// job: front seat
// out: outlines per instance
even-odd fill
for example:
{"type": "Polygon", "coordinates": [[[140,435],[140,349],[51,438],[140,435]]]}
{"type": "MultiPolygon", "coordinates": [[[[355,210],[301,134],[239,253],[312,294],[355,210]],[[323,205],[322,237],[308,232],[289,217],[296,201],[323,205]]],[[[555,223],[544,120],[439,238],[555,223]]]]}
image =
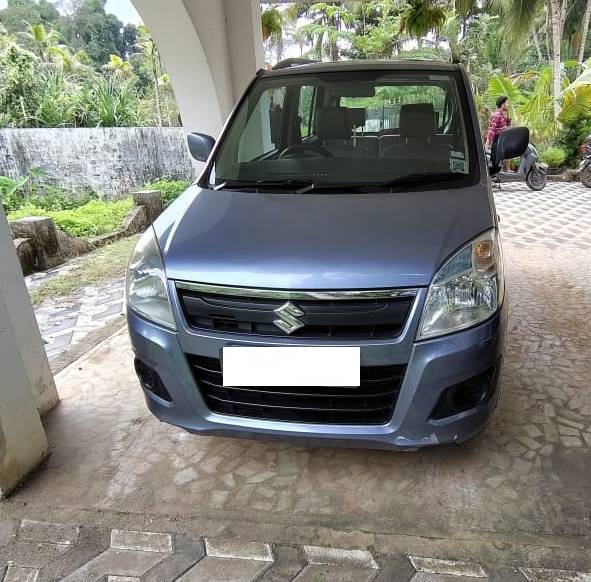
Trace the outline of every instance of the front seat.
{"type": "Polygon", "coordinates": [[[437,162],[449,164],[451,147],[446,144],[435,142],[436,128],[436,116],[432,103],[419,103],[415,104],[406,104],[401,107],[399,121],[399,129],[402,143],[390,145],[382,149],[381,157],[396,158],[406,160],[415,159],[419,160],[430,159],[437,162]]]}

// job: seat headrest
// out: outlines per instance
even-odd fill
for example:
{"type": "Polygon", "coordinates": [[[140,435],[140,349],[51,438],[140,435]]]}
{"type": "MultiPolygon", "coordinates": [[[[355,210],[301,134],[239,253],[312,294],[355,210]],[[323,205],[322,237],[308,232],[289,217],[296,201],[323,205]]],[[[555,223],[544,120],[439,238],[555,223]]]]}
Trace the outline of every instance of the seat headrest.
{"type": "Polygon", "coordinates": [[[324,108],[318,108],[316,114],[316,133],[318,138],[322,140],[331,139],[346,139],[350,137],[351,133],[351,127],[349,127],[347,109],[343,107],[328,107],[324,108]]]}
{"type": "Polygon", "coordinates": [[[433,136],[436,132],[435,112],[432,103],[419,103],[415,104],[406,104],[401,107],[399,119],[399,128],[400,134],[404,137],[422,137],[433,136]]]}
{"type": "Polygon", "coordinates": [[[362,127],[365,125],[366,117],[366,109],[362,107],[358,108],[348,108],[349,124],[352,127],[362,127]]]}

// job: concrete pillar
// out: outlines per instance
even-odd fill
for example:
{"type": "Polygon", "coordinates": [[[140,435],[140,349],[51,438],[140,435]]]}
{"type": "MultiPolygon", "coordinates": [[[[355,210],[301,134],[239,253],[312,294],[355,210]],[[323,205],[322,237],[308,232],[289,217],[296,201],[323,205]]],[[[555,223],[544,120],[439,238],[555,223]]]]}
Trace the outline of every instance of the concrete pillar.
{"type": "Polygon", "coordinates": [[[28,296],[5,214],[0,205],[0,497],[6,496],[48,454],[48,445],[40,417],[40,409],[47,410],[57,403],[58,397],[28,296]]]}
{"type": "MultiPolygon", "coordinates": [[[[11,232],[3,210],[0,205],[0,293],[5,301],[8,316],[12,324],[12,328],[25,369],[26,375],[41,416],[49,411],[60,401],[35,317],[24,281],[21,267],[19,263],[11,236],[11,232]]],[[[0,373],[0,384],[3,379],[0,373]]],[[[3,357],[0,353],[0,363],[3,357]]]]}
{"type": "Polygon", "coordinates": [[[260,16],[260,5],[258,0],[167,0],[166,4],[160,0],[131,0],[156,42],[171,79],[184,127],[188,131],[201,131],[217,137],[227,116],[258,68],[264,67],[264,57],[260,16]]]}

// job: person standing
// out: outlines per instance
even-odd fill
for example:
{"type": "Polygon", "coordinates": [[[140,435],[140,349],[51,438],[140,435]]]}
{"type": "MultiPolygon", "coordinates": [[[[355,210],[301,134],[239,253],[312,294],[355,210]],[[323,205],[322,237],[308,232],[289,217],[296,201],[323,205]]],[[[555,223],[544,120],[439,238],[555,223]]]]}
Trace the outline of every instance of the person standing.
{"type": "MultiPolygon", "coordinates": [[[[511,125],[511,119],[508,112],[509,108],[509,101],[507,96],[504,95],[497,98],[496,103],[497,108],[495,112],[491,117],[486,137],[485,147],[492,152],[496,146],[496,141],[499,134],[511,125]]],[[[505,170],[509,169],[510,160],[504,160],[505,170]]]]}

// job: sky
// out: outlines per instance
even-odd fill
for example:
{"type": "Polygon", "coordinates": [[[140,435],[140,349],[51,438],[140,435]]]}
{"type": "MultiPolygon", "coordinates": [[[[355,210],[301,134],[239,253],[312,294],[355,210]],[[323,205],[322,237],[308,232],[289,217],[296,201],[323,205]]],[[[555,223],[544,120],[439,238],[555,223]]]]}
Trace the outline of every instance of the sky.
{"type": "MultiPolygon", "coordinates": [[[[141,23],[141,20],[138,14],[134,8],[130,0],[107,0],[106,7],[107,13],[113,13],[124,23],[132,23],[137,25],[141,23]]],[[[8,0],[0,0],[0,9],[5,8],[8,0]]]]}

